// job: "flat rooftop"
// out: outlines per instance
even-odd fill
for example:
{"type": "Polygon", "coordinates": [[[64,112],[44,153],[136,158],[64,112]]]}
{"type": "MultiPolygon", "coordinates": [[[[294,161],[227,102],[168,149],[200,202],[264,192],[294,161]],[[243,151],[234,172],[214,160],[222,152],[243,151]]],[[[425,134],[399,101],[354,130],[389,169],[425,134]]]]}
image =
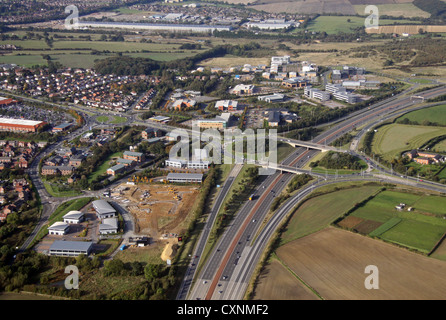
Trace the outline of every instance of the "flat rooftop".
{"type": "Polygon", "coordinates": [[[28,120],[20,119],[2,118],[0,118],[0,123],[3,124],[18,125],[35,126],[43,123],[43,121],[28,120]]]}
{"type": "Polygon", "coordinates": [[[84,251],[84,252],[88,251],[91,247],[93,243],[92,242],[80,241],[71,241],[58,240],[54,241],[50,248],[50,251],[56,250],[77,251],[84,251]]]}

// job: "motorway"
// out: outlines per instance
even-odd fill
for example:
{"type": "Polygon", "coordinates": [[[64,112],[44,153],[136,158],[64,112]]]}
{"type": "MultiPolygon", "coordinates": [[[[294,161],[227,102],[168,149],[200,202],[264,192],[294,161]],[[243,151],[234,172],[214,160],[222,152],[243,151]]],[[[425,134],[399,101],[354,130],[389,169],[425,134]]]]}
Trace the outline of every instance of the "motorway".
{"type": "MultiPolygon", "coordinates": [[[[276,194],[279,194],[291,179],[293,175],[288,173],[276,173],[266,178],[256,191],[257,198],[253,201],[247,201],[222,236],[216,249],[206,263],[194,286],[188,299],[242,299],[254,268],[257,264],[263,251],[264,247],[269,240],[281,220],[271,219],[263,230],[270,230],[262,237],[258,237],[252,241],[252,236],[258,232],[259,221],[263,221],[276,194]]],[[[397,98],[392,98],[353,115],[348,116],[346,120],[337,123],[314,139],[314,143],[325,144],[330,143],[344,134],[370,122],[375,124],[381,122],[386,115],[409,107],[416,103],[409,97],[401,95],[397,98]]],[[[299,147],[282,164],[301,167],[316,155],[319,151],[299,147]]],[[[286,213],[286,208],[290,209],[304,197],[303,192],[309,192],[314,189],[316,185],[312,185],[310,189],[305,188],[285,203],[278,211],[286,213]]],[[[417,94],[427,99],[441,95],[446,94],[446,87],[441,87],[417,94]]],[[[369,179],[382,181],[386,176],[379,178],[369,177],[369,179]]],[[[364,179],[364,177],[352,177],[347,180],[364,179]]],[[[403,184],[405,180],[401,179],[403,184]]]]}
{"type": "MultiPolygon", "coordinates": [[[[248,283],[266,245],[282,219],[302,198],[316,188],[325,183],[335,183],[318,177],[316,182],[303,189],[295,196],[287,200],[259,233],[259,229],[263,222],[275,197],[286,187],[294,175],[290,173],[282,173],[278,172],[264,177],[260,185],[256,188],[254,200],[245,202],[218,242],[206,261],[199,261],[209,236],[209,233],[222,202],[238,172],[234,170],[218,194],[210,215],[196,247],[177,299],[242,299],[246,290],[248,283]],[[201,274],[197,274],[196,268],[199,262],[204,263],[201,274]]],[[[389,118],[389,114],[395,115],[399,111],[416,105],[415,101],[409,96],[405,96],[411,89],[368,108],[353,113],[324,126],[329,128],[313,139],[312,143],[325,146],[351,130],[366,125],[370,127],[389,118]]],[[[66,199],[53,198],[46,191],[37,173],[38,164],[43,154],[40,154],[34,161],[31,167],[31,177],[38,190],[44,208],[40,222],[22,247],[26,248],[58,204],[66,199]]],[[[283,165],[301,168],[321,151],[298,146],[283,162],[283,165]]],[[[177,128],[162,124],[141,121],[137,120],[135,115],[124,115],[127,119],[126,124],[150,126],[169,131],[177,128]]],[[[77,107],[78,111],[85,111],[86,125],[67,139],[71,139],[80,134],[89,130],[89,126],[96,125],[93,116],[88,116],[88,112],[96,117],[99,113],[77,107]]],[[[427,99],[446,94],[446,87],[440,87],[416,94],[427,99]]],[[[382,171],[384,175],[378,178],[372,176],[338,177],[347,181],[361,179],[382,180],[388,178],[389,173],[382,171]]],[[[46,152],[53,150],[59,146],[61,142],[48,148],[46,152]]],[[[440,187],[434,184],[429,186],[435,189],[440,187]]],[[[409,183],[408,179],[399,179],[403,182],[409,183]]],[[[421,186],[428,188],[427,184],[421,186]]],[[[241,166],[236,166],[238,171],[241,166]]],[[[359,134],[365,134],[365,130],[359,134]]]]}
{"type": "Polygon", "coordinates": [[[211,210],[196,246],[192,254],[191,262],[189,265],[177,296],[177,300],[183,300],[187,297],[198,267],[202,254],[209,239],[209,236],[213,225],[224,200],[228,193],[235,179],[242,169],[242,164],[235,164],[223,185],[220,189],[211,210]]]}

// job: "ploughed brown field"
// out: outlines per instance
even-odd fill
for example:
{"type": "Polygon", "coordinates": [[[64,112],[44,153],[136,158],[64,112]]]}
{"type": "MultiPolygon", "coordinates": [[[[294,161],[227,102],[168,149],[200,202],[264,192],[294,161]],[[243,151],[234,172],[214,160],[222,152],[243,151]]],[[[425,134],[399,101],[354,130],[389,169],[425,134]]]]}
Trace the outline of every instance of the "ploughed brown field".
{"type": "Polygon", "coordinates": [[[381,26],[377,29],[367,28],[366,31],[367,33],[376,34],[401,34],[405,33],[410,34],[418,34],[421,28],[424,32],[435,33],[442,33],[446,32],[446,26],[436,25],[399,25],[397,26],[381,26]]]}
{"type": "MultiPolygon", "coordinates": [[[[298,276],[325,299],[350,300],[419,299],[427,299],[431,300],[446,299],[446,262],[423,256],[389,244],[333,227],[330,227],[286,244],[276,251],[277,256],[298,276]],[[369,290],[365,288],[365,279],[370,275],[365,273],[365,269],[369,264],[378,267],[379,273],[379,289],[369,290]]],[[[274,278],[276,276],[271,272],[270,276],[274,278]]]]}
{"type": "Polygon", "coordinates": [[[318,300],[320,299],[303,284],[277,260],[273,259],[265,268],[259,276],[259,282],[256,288],[254,297],[252,298],[255,300],[261,299],[262,300],[318,300]]]}

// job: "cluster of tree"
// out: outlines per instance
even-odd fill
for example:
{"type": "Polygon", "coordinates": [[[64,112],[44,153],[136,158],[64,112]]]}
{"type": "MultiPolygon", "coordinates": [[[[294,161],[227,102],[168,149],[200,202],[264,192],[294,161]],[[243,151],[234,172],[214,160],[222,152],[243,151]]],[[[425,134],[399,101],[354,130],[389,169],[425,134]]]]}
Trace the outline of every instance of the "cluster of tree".
{"type": "Polygon", "coordinates": [[[253,57],[265,54],[266,49],[262,48],[258,43],[252,42],[241,45],[220,45],[200,53],[194,56],[167,62],[161,62],[146,58],[136,58],[125,56],[110,57],[105,59],[99,60],[95,62],[94,69],[98,72],[102,74],[129,75],[140,75],[144,74],[161,75],[164,70],[176,70],[187,71],[192,69],[195,65],[197,63],[206,59],[224,56],[228,54],[247,57],[253,57]]]}
{"type": "Polygon", "coordinates": [[[128,150],[129,146],[136,144],[140,138],[140,128],[136,127],[128,128],[130,127],[124,127],[117,131],[117,138],[113,141],[106,143],[102,146],[94,146],[91,150],[93,154],[92,156],[87,158],[77,170],[81,178],[77,183],[84,189],[89,187],[93,190],[98,190],[105,186],[102,182],[107,177],[104,175],[96,177],[89,186],[87,177],[107,159],[111,154],[125,150],[128,150]]]}
{"type": "Polygon", "coordinates": [[[306,128],[298,130],[292,131],[286,134],[287,137],[292,139],[296,139],[300,140],[305,141],[313,140],[319,133],[321,130],[317,128],[311,127],[306,127],[306,128]]]}
{"type": "Polygon", "coordinates": [[[280,194],[280,195],[275,197],[271,205],[270,210],[273,211],[277,210],[283,202],[284,203],[290,196],[290,194],[288,193],[284,194],[280,194]]]}
{"type": "Polygon", "coordinates": [[[359,158],[355,156],[345,153],[339,153],[330,151],[320,160],[311,163],[310,166],[311,167],[321,166],[328,169],[343,169],[358,170],[362,169],[362,165],[359,158]]]}
{"type": "Polygon", "coordinates": [[[112,260],[105,261],[103,270],[102,271],[105,277],[130,276],[144,276],[145,280],[141,287],[134,288],[133,292],[125,293],[118,293],[118,296],[114,295],[113,299],[123,298],[122,294],[128,297],[129,293],[134,298],[156,300],[167,299],[167,294],[174,286],[176,282],[176,268],[172,267],[168,268],[164,265],[158,264],[148,264],[136,261],[128,263],[125,263],[119,259],[116,258],[112,260]]]}
{"type": "Polygon", "coordinates": [[[115,57],[111,57],[96,61],[94,65],[94,69],[101,74],[112,74],[120,76],[125,75],[143,75],[141,74],[149,75],[151,74],[156,75],[161,68],[162,64],[157,61],[153,60],[149,58],[136,58],[125,56],[117,56],[115,57]]]}
{"type": "Polygon", "coordinates": [[[423,120],[420,124],[418,121],[414,121],[409,119],[406,117],[397,120],[397,123],[402,124],[409,125],[413,125],[432,126],[443,126],[445,125],[436,122],[432,122],[428,120],[423,120]]]}
{"type": "Polygon", "coordinates": [[[446,3],[440,0],[416,0],[412,3],[422,10],[427,12],[431,14],[431,18],[434,19],[438,19],[442,20],[446,19],[446,3]]]}
{"type": "Polygon", "coordinates": [[[354,136],[352,134],[348,133],[345,134],[331,143],[330,145],[333,146],[340,146],[338,147],[345,145],[349,143],[353,140],[354,136]]]}
{"type": "Polygon", "coordinates": [[[181,45],[180,44],[179,49],[194,50],[200,50],[202,48],[201,44],[190,43],[186,43],[181,45]]]}
{"type": "Polygon", "coordinates": [[[287,192],[287,193],[291,193],[300,188],[304,185],[306,184],[314,178],[310,175],[306,174],[301,174],[295,176],[288,185],[287,192]]]}
{"type": "MultiPolygon", "coordinates": [[[[33,250],[28,251],[23,253],[19,253],[14,260],[13,263],[2,263],[0,269],[0,291],[11,291],[22,288],[25,285],[33,282],[35,276],[39,274],[49,263],[49,257],[38,253],[33,250]]],[[[11,250],[4,246],[3,245],[0,249],[3,257],[11,250]]]]}
{"type": "Polygon", "coordinates": [[[247,199],[252,192],[259,178],[258,169],[257,167],[249,167],[244,174],[242,179],[237,186],[233,188],[232,194],[228,201],[224,204],[223,208],[223,212],[217,218],[216,226],[211,235],[211,237],[218,237],[223,232],[225,227],[229,224],[232,218],[242,205],[244,201],[243,199],[247,199]]]}
{"type": "Polygon", "coordinates": [[[446,95],[441,95],[435,98],[431,98],[426,101],[428,102],[437,102],[446,101],[446,95]]]}

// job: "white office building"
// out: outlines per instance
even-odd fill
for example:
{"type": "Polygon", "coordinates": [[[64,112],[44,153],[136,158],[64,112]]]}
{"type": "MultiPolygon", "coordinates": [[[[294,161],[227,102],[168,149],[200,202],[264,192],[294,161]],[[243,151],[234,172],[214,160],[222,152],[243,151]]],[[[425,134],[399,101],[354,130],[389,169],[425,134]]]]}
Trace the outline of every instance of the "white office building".
{"type": "Polygon", "coordinates": [[[68,213],[63,216],[64,222],[67,224],[78,224],[84,221],[84,213],[83,213],[79,211],[69,211],[68,213]]]}
{"type": "Polygon", "coordinates": [[[93,246],[93,242],[79,241],[71,241],[55,240],[49,250],[49,255],[54,256],[66,256],[75,257],[83,254],[87,256],[91,253],[93,246]]]}
{"type": "Polygon", "coordinates": [[[48,231],[49,235],[56,235],[60,236],[64,235],[68,232],[69,226],[67,223],[63,222],[56,222],[48,228],[48,231]]]}

